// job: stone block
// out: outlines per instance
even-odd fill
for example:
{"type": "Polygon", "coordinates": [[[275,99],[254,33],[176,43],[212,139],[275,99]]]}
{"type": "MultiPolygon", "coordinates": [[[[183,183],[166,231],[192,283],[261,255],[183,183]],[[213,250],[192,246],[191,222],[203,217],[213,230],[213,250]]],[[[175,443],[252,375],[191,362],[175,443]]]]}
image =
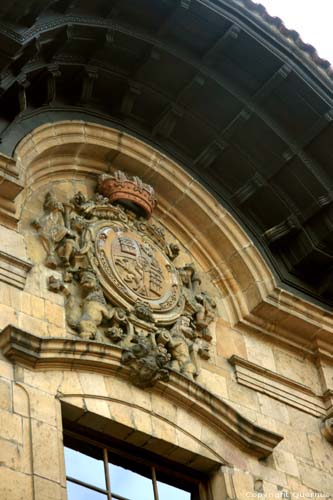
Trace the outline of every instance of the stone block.
{"type": "MultiPolygon", "coordinates": [[[[67,371],[59,372],[45,370],[39,370],[37,371],[33,369],[31,370],[27,368],[24,371],[24,384],[48,393],[54,395],[58,392],[58,388],[68,372],[67,371]]],[[[26,388],[29,390],[29,387],[26,388]]]]}
{"type": "Polygon", "coordinates": [[[152,412],[157,415],[161,416],[165,419],[170,422],[175,422],[177,417],[177,408],[176,404],[170,402],[164,397],[156,393],[152,392],[151,396],[152,408],[152,412]]]}
{"type": "Polygon", "coordinates": [[[22,291],[17,288],[11,286],[7,286],[5,292],[8,296],[10,304],[9,304],[15,311],[19,311],[21,308],[21,297],[22,291]]]}
{"type": "Polygon", "coordinates": [[[17,318],[16,311],[11,307],[6,305],[0,304],[0,330],[1,330],[6,326],[10,324],[12,325],[16,325],[17,323],[17,318]]]}
{"type": "MultiPolygon", "coordinates": [[[[22,471],[23,450],[22,446],[16,443],[2,439],[0,439],[0,467],[7,467],[14,470],[18,471],[22,471]]],[[[0,494],[1,492],[1,485],[0,487],[0,494]]]]}
{"type": "Polygon", "coordinates": [[[307,437],[307,435],[304,431],[300,431],[290,425],[286,425],[282,423],[279,423],[278,428],[278,432],[284,436],[284,438],[280,444],[279,449],[292,453],[296,457],[302,457],[311,460],[312,457],[307,437]]]}
{"type": "Polygon", "coordinates": [[[333,471],[332,448],[332,444],[327,441],[323,436],[309,433],[308,436],[308,441],[310,446],[311,452],[312,457],[316,468],[317,468],[331,474],[333,479],[333,471]]]}
{"type": "Polygon", "coordinates": [[[30,387],[29,390],[31,410],[31,417],[34,419],[45,422],[51,426],[56,426],[56,409],[55,398],[54,396],[40,390],[36,389],[30,387]]]}
{"type": "Polygon", "coordinates": [[[286,405],[270,397],[260,393],[258,393],[259,405],[259,410],[262,414],[270,417],[277,421],[289,424],[289,416],[288,409],[286,405]]]}
{"type": "Polygon", "coordinates": [[[44,337],[48,335],[47,322],[30,316],[23,313],[18,313],[18,326],[25,331],[41,337],[44,336],[44,337]]]}
{"type": "Polygon", "coordinates": [[[133,390],[136,390],[136,388],[123,380],[116,377],[104,377],[104,381],[106,389],[106,394],[112,399],[121,401],[125,400],[126,401],[132,401],[132,396],[133,390]]]}
{"type": "Polygon", "coordinates": [[[15,383],[13,386],[13,408],[14,412],[24,417],[28,417],[29,415],[29,405],[28,396],[24,389],[15,383]]]}
{"type": "Polygon", "coordinates": [[[82,394],[82,388],[79,377],[79,374],[75,371],[63,370],[61,379],[57,388],[57,392],[64,395],[69,394],[82,394]]]}
{"type": "Polygon", "coordinates": [[[54,482],[40,477],[36,477],[35,482],[35,500],[62,500],[63,496],[63,492],[64,488],[62,488],[60,484],[54,482]]]}
{"type": "Polygon", "coordinates": [[[144,442],[148,441],[147,440],[147,436],[151,437],[153,434],[152,421],[151,416],[150,414],[135,408],[133,408],[132,411],[132,419],[134,428],[144,434],[146,437],[144,442]]]}
{"type": "Polygon", "coordinates": [[[65,328],[65,310],[62,306],[55,304],[51,302],[45,301],[45,316],[49,322],[59,327],[64,328],[65,328]]]}
{"type": "Polygon", "coordinates": [[[333,482],[332,475],[305,463],[299,463],[298,465],[300,473],[302,483],[306,486],[328,495],[326,496],[333,495],[333,482]]]}
{"type": "Polygon", "coordinates": [[[227,380],[228,400],[236,403],[241,406],[251,409],[257,412],[260,411],[258,400],[258,396],[260,396],[256,392],[252,390],[242,386],[235,382],[231,380],[227,380]]]}
{"type": "Polygon", "coordinates": [[[0,250],[8,254],[21,259],[26,260],[26,249],[23,235],[22,235],[15,231],[9,229],[2,225],[0,225],[0,250]]]}
{"type": "Polygon", "coordinates": [[[13,377],[13,367],[11,363],[5,360],[0,359],[0,377],[4,378],[9,379],[11,380],[13,377]]]}
{"type": "Polygon", "coordinates": [[[275,449],[273,455],[274,459],[277,469],[289,475],[299,477],[299,472],[296,460],[292,453],[286,452],[280,449],[275,449]]]}
{"type": "Polygon", "coordinates": [[[247,354],[247,359],[252,362],[270,370],[276,371],[275,361],[272,348],[269,343],[262,340],[254,336],[247,335],[245,338],[245,342],[247,354]]]}
{"type": "Polygon", "coordinates": [[[274,348],[274,356],[276,368],[276,371],[282,375],[311,388],[316,393],[321,394],[322,390],[317,369],[311,360],[301,358],[292,353],[287,352],[278,348],[274,348]]]}
{"type": "Polygon", "coordinates": [[[34,465],[35,473],[42,477],[53,481],[60,482],[59,446],[60,446],[58,435],[56,428],[51,426],[46,423],[36,420],[32,420],[32,439],[34,459],[34,465]]]}
{"type": "Polygon", "coordinates": [[[288,482],[288,488],[290,492],[291,499],[306,498],[315,498],[316,495],[314,495],[314,490],[302,484],[301,480],[299,478],[295,478],[295,477],[290,476],[287,478],[288,482]]]}
{"type": "Polygon", "coordinates": [[[28,315],[31,315],[31,309],[32,311],[31,304],[31,294],[26,292],[21,292],[21,296],[20,311],[28,315]]]}
{"type": "Polygon", "coordinates": [[[228,398],[227,382],[224,376],[220,374],[215,373],[202,368],[200,375],[200,384],[207,389],[207,390],[221,398],[228,398]]]}
{"type": "Polygon", "coordinates": [[[12,401],[11,386],[10,382],[4,379],[0,379],[0,409],[6,410],[9,411],[12,409],[12,401]]]}
{"type": "Polygon", "coordinates": [[[44,321],[49,318],[48,317],[45,313],[46,313],[45,308],[45,300],[42,298],[32,295],[30,296],[31,304],[31,312],[32,316],[38,319],[44,320],[44,321]]]}
{"type": "Polygon", "coordinates": [[[32,479],[29,475],[12,470],[6,467],[0,467],[1,500],[34,500],[32,494],[32,479]]]}
{"type": "Polygon", "coordinates": [[[178,407],[177,413],[177,417],[175,423],[178,428],[182,429],[187,432],[191,435],[200,440],[201,439],[203,423],[202,420],[186,410],[180,407],[178,407]]]}
{"type": "Polygon", "coordinates": [[[238,356],[246,359],[247,355],[244,338],[242,334],[233,330],[229,327],[225,325],[223,320],[218,319],[216,326],[216,343],[217,355],[229,359],[233,355],[238,355],[238,356]]]}
{"type": "Polygon", "coordinates": [[[79,378],[82,389],[82,395],[95,395],[107,397],[107,390],[105,384],[103,375],[98,374],[89,372],[79,372],[79,378]]]}
{"type": "Polygon", "coordinates": [[[289,418],[290,420],[290,425],[294,428],[300,431],[308,432],[316,434],[320,434],[320,420],[316,417],[307,414],[299,410],[292,407],[288,407],[289,418]]]}
{"type": "Polygon", "coordinates": [[[256,477],[262,478],[271,483],[275,484],[280,487],[287,487],[288,485],[287,474],[281,471],[282,470],[277,470],[273,455],[271,455],[264,460],[256,460],[254,457],[249,460],[248,465],[248,470],[256,477]]]}
{"type": "Polygon", "coordinates": [[[238,470],[237,468],[232,471],[232,482],[234,487],[235,493],[235,497],[239,500],[245,500],[249,498],[256,498],[254,487],[254,480],[252,476],[247,472],[238,470]]]}
{"type": "Polygon", "coordinates": [[[126,404],[127,405],[124,404],[112,402],[113,403],[109,403],[109,408],[111,416],[112,419],[116,422],[124,425],[128,427],[133,428],[134,427],[133,416],[132,408],[126,404]]]}
{"type": "Polygon", "coordinates": [[[23,440],[22,425],[22,418],[18,415],[4,410],[0,410],[0,438],[6,439],[16,443],[22,444],[23,440]]]}
{"type": "Polygon", "coordinates": [[[87,411],[92,412],[93,414],[101,416],[106,418],[110,418],[109,403],[106,401],[101,399],[95,398],[85,398],[84,400],[87,411]]]}
{"type": "Polygon", "coordinates": [[[166,441],[171,444],[177,444],[176,433],[176,429],[174,425],[163,420],[163,419],[153,416],[151,417],[152,423],[152,432],[153,436],[164,441],[166,441]]]}
{"type": "Polygon", "coordinates": [[[55,325],[51,323],[47,325],[48,336],[53,337],[60,338],[64,337],[68,337],[68,335],[67,331],[65,327],[62,328],[55,325]]]}

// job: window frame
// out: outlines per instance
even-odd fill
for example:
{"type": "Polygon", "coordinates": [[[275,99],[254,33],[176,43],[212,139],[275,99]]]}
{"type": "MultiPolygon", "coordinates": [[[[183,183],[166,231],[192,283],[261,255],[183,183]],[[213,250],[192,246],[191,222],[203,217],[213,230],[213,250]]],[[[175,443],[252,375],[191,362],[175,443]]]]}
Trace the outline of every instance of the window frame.
{"type": "Polygon", "coordinates": [[[103,460],[106,489],[101,488],[72,477],[66,474],[66,480],[102,494],[109,500],[130,500],[120,495],[112,492],[112,480],[110,479],[109,464],[113,464],[128,468],[130,464],[131,470],[146,477],[147,475],[140,473],[140,466],[151,470],[152,475],[151,479],[155,500],[159,499],[158,495],[157,484],[160,481],[187,491],[191,494],[191,500],[206,500],[207,496],[203,492],[207,492],[208,476],[197,470],[191,469],[177,462],[173,462],[162,457],[154,453],[148,452],[142,448],[117,439],[84,429],[75,429],[72,422],[66,422],[64,426],[63,436],[64,440],[64,446],[73,449],[91,457],[103,460]],[[156,470],[161,475],[162,481],[156,474],[156,470]],[[97,450],[103,451],[99,456],[97,450]],[[91,453],[86,453],[88,449],[91,453]]]}

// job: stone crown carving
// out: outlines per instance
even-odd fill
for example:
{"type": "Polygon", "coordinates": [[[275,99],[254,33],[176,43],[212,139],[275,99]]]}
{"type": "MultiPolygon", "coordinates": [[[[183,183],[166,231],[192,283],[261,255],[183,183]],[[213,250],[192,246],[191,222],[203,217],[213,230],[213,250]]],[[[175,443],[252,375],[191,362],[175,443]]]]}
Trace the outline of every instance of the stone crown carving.
{"type": "Polygon", "coordinates": [[[136,210],[140,215],[144,215],[147,219],[151,217],[153,210],[156,206],[157,202],[153,188],[149,185],[144,183],[138,176],[130,176],[121,171],[117,171],[112,175],[103,174],[99,177],[98,186],[99,192],[103,195],[108,198],[109,202],[112,204],[117,202],[136,210]]]}

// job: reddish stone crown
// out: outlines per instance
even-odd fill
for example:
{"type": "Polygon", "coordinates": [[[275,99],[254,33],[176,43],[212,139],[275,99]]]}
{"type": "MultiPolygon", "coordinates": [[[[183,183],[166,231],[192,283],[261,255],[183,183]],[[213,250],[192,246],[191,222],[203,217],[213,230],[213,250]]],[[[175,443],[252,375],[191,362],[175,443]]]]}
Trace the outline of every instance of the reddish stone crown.
{"type": "Polygon", "coordinates": [[[143,183],[139,177],[135,176],[130,176],[121,171],[116,171],[113,175],[103,174],[99,177],[98,184],[98,191],[104,196],[108,198],[111,204],[118,202],[123,204],[137,211],[140,215],[144,215],[148,219],[152,214],[153,210],[157,204],[154,190],[150,185],[143,183]]]}

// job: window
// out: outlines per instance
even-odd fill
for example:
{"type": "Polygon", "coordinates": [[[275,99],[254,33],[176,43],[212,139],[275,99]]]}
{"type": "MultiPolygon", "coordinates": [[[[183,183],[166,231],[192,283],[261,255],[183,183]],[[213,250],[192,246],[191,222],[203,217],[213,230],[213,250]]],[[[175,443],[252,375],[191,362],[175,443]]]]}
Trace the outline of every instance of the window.
{"type": "Polygon", "coordinates": [[[65,458],[68,500],[199,500],[198,487],[199,480],[196,472],[184,474],[181,465],[177,464],[170,465],[162,464],[156,457],[148,459],[141,448],[120,446],[119,443],[112,443],[104,446],[91,439],[83,438],[72,432],[66,432],[64,437],[65,447],[65,458]]]}

